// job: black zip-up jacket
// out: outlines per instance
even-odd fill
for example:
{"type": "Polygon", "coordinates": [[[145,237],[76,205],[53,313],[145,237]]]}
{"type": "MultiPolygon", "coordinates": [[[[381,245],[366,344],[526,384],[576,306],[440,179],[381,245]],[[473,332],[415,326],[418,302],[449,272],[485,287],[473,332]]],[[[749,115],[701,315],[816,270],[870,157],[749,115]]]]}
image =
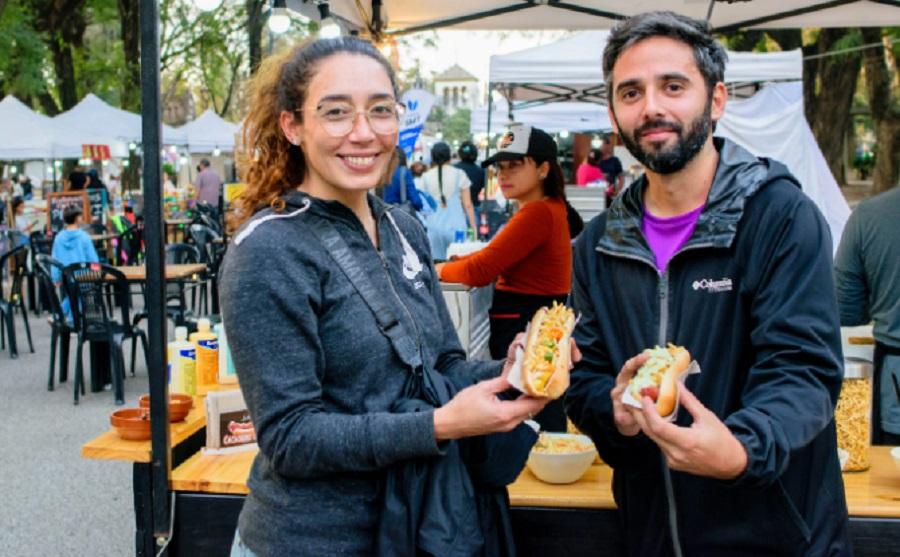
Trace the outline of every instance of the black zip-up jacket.
{"type": "MultiPolygon", "coordinates": [[[[617,198],[608,211],[591,222],[575,246],[572,304],[582,316],[574,336],[585,356],[573,371],[565,406],[574,423],[594,440],[603,459],[614,468],[613,490],[630,555],[724,556],[729,555],[851,555],[847,513],[837,454],[833,413],[843,377],[839,325],[831,269],[831,239],[823,217],[784,166],[772,160],[759,159],[730,141],[715,139],[720,158],[713,185],[692,236],[660,274],[655,267],[654,256],[641,231],[645,177],[617,198]],[[703,370],[687,379],[686,386],[727,425],[748,452],[748,469],[733,481],[721,481],[668,470],[660,449],[646,436],[623,437],[614,425],[610,391],[624,362],[647,347],[670,342],[686,347],[703,370]]],[[[690,413],[681,410],[676,424],[690,426],[690,413]]]]}

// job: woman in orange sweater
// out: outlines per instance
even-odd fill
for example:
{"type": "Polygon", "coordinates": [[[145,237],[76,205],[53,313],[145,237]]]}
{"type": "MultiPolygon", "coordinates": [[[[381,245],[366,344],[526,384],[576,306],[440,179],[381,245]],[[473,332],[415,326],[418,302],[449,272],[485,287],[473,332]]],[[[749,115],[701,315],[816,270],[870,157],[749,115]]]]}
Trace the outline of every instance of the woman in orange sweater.
{"type": "MultiPolygon", "coordinates": [[[[487,246],[474,254],[436,266],[441,281],[462,283],[472,286],[484,286],[496,281],[494,296],[489,314],[491,327],[490,350],[492,358],[502,358],[517,334],[524,331],[533,314],[541,307],[551,305],[554,300],[565,304],[570,289],[572,268],[571,239],[584,227],[581,219],[565,200],[564,178],[557,160],[557,146],[552,137],[542,130],[522,125],[513,125],[500,141],[498,152],[482,163],[483,167],[494,165],[504,197],[519,202],[519,210],[487,246]]],[[[561,403],[551,403],[537,418],[544,430],[566,430],[565,417],[561,403]]]]}

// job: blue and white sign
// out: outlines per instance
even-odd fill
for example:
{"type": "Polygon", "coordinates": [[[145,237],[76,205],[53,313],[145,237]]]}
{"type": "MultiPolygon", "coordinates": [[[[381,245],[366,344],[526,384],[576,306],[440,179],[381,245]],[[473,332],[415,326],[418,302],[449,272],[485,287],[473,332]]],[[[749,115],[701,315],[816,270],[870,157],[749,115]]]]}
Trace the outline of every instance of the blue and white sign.
{"type": "Polygon", "coordinates": [[[398,145],[403,149],[407,157],[411,157],[417,140],[424,126],[426,120],[435,101],[435,97],[430,93],[422,89],[412,89],[403,94],[400,102],[407,108],[401,123],[398,145]]]}

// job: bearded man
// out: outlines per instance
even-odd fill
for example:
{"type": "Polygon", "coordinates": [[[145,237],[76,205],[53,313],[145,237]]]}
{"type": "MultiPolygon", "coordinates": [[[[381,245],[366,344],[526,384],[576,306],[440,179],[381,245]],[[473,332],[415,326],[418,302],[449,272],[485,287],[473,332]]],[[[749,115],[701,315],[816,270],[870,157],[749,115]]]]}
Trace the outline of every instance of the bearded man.
{"type": "Polygon", "coordinates": [[[574,335],[584,357],[573,370],[565,407],[573,422],[594,440],[602,458],[614,468],[613,487],[629,555],[675,556],[774,555],[851,555],[845,498],[837,455],[833,414],[842,379],[839,325],[831,268],[832,241],[825,220],[785,167],[774,160],[759,158],[730,141],[712,137],[728,99],[723,79],[727,55],[703,23],[665,11],[634,16],[612,31],[602,59],[611,119],[627,148],[645,167],[647,172],[584,230],[575,247],[572,304],[582,315],[574,335]],[[646,348],[671,343],[686,347],[702,369],[678,387],[680,410],[672,423],[661,419],[650,396],[644,396],[639,409],[621,403],[623,391],[646,357],[638,355],[646,348]]]}

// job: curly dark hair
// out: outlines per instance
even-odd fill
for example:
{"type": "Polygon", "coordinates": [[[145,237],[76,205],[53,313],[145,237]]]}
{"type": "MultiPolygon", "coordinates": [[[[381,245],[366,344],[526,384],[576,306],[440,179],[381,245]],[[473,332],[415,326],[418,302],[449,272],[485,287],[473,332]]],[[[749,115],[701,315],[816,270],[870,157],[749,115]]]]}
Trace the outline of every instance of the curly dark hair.
{"type": "Polygon", "coordinates": [[[292,145],[282,131],[279,122],[281,111],[291,111],[295,119],[302,120],[302,113],[294,111],[305,103],[308,85],[316,74],[319,64],[331,56],[344,53],[370,57],[382,66],[390,79],[395,95],[399,95],[397,81],[390,64],[372,43],[355,37],[341,37],[330,39],[321,39],[303,43],[281,54],[270,57],[263,61],[249,86],[248,112],[241,131],[241,140],[236,153],[241,179],[248,186],[235,201],[236,213],[229,223],[234,228],[260,210],[272,206],[277,212],[284,209],[283,194],[302,183],[306,170],[306,161],[301,147],[292,145]]]}

